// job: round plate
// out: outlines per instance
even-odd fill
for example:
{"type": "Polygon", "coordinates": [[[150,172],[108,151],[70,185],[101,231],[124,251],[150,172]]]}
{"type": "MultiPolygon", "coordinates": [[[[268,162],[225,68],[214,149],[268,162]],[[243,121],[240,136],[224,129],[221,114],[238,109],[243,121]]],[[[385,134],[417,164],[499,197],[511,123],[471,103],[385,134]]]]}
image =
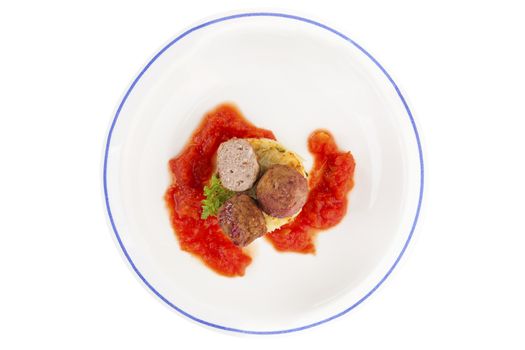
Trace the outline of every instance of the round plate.
{"type": "Polygon", "coordinates": [[[106,144],[103,174],[106,204],[112,228],[119,246],[133,270],[150,290],[165,303],[178,312],[199,323],[229,331],[260,334],[292,332],[317,325],[345,314],[366,299],[391,273],[408,245],[416,224],[421,203],[423,186],[423,163],[420,142],[414,121],[404,98],[389,74],[370,54],[347,36],[323,24],[298,16],[276,13],[243,13],[215,19],[192,28],[179,35],[157,53],[137,76],[122,100],[112,122],[106,144]],[[306,147],[307,136],[316,128],[325,128],[332,132],[341,149],[351,151],[356,161],[355,186],[349,197],[348,213],[339,225],[318,235],[316,239],[317,254],[309,255],[276,252],[264,238],[256,241],[248,248],[253,259],[244,277],[230,278],[220,276],[202,264],[200,260],[181,250],[170,223],[163,196],[170,182],[167,161],[179,153],[204,114],[222,102],[233,102],[254,125],[272,130],[280,142],[303,157],[308,170],[313,161],[306,147]]]}

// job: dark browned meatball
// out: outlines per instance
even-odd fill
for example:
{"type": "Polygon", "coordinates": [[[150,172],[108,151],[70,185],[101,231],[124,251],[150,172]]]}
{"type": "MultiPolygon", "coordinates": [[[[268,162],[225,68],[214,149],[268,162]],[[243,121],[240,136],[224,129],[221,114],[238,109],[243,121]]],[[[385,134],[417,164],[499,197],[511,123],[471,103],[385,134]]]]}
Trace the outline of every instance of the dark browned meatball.
{"type": "Polygon", "coordinates": [[[269,215],[274,217],[281,218],[292,216],[302,208],[306,201],[308,194],[308,189],[307,180],[297,171],[289,166],[281,165],[274,165],[267,170],[258,182],[256,189],[257,199],[263,211],[269,215]]]}
{"type": "Polygon", "coordinates": [[[265,234],[267,230],[264,217],[262,212],[252,198],[245,194],[240,194],[231,198],[223,204],[219,210],[218,215],[219,223],[224,233],[229,236],[233,243],[242,247],[247,245],[257,238],[265,234]]]}

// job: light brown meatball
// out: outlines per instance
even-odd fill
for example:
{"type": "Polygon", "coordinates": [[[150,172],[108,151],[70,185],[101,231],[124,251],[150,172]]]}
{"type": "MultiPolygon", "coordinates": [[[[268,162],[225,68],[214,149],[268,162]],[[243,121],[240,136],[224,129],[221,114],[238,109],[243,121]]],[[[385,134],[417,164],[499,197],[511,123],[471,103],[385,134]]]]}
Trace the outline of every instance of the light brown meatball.
{"type": "Polygon", "coordinates": [[[279,218],[289,217],[297,213],[303,206],[307,200],[308,192],[307,180],[296,170],[286,165],[274,165],[267,170],[260,179],[256,187],[256,193],[257,199],[263,211],[271,216],[279,218]]]}
{"type": "Polygon", "coordinates": [[[229,190],[239,192],[244,191],[252,187],[256,180],[259,172],[259,166],[255,152],[249,142],[243,139],[235,139],[235,138],[221,144],[218,149],[217,156],[217,166],[220,180],[223,186],[229,190]]]}
{"type": "Polygon", "coordinates": [[[243,247],[249,244],[254,240],[267,232],[265,221],[262,211],[258,207],[254,200],[246,194],[239,194],[231,198],[222,205],[218,213],[218,221],[223,231],[231,240],[236,245],[243,247]]]}

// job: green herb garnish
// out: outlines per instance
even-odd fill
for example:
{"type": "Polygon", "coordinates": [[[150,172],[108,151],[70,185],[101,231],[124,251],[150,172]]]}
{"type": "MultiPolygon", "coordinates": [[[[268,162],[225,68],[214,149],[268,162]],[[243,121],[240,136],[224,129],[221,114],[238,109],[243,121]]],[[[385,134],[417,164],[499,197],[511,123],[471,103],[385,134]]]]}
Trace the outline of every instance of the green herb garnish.
{"type": "Polygon", "coordinates": [[[235,193],[223,187],[219,179],[215,173],[211,179],[209,185],[204,187],[204,194],[206,198],[202,202],[202,211],[201,218],[206,219],[210,216],[217,216],[218,210],[222,205],[226,201],[234,195],[235,193]]]}

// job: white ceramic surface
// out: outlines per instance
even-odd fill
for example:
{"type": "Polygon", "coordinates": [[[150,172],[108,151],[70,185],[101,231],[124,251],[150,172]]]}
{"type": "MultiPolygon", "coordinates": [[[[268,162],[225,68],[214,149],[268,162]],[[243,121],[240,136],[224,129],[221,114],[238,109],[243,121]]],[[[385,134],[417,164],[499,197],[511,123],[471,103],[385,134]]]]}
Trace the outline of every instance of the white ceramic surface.
{"type": "Polygon", "coordinates": [[[128,262],[150,290],[167,304],[195,321],[223,329],[246,332],[286,332],[305,328],[338,316],[358,305],[381,283],[395,265],[408,243],[416,221],[422,190],[422,160],[416,130],[407,107],[393,82],[377,63],[363,50],[341,34],[315,22],[292,16],[273,14],[243,14],[215,20],[191,29],[175,39],[156,55],[135,80],[118,109],[109,134],[104,165],[104,187],[112,228],[128,262]],[[228,278],[218,275],[188,253],[181,251],[169,221],[163,195],[170,182],[167,161],[181,150],[204,113],[225,101],[234,102],[249,120],[258,126],[273,130],[279,141],[305,158],[307,170],[313,163],[306,146],[307,135],[316,128],[325,128],[331,131],[342,149],[352,151],[356,161],[355,186],[349,197],[350,203],[347,215],[339,225],[318,235],[316,256],[276,252],[265,239],[256,240],[249,249],[254,260],[242,278],[228,278]]]}

